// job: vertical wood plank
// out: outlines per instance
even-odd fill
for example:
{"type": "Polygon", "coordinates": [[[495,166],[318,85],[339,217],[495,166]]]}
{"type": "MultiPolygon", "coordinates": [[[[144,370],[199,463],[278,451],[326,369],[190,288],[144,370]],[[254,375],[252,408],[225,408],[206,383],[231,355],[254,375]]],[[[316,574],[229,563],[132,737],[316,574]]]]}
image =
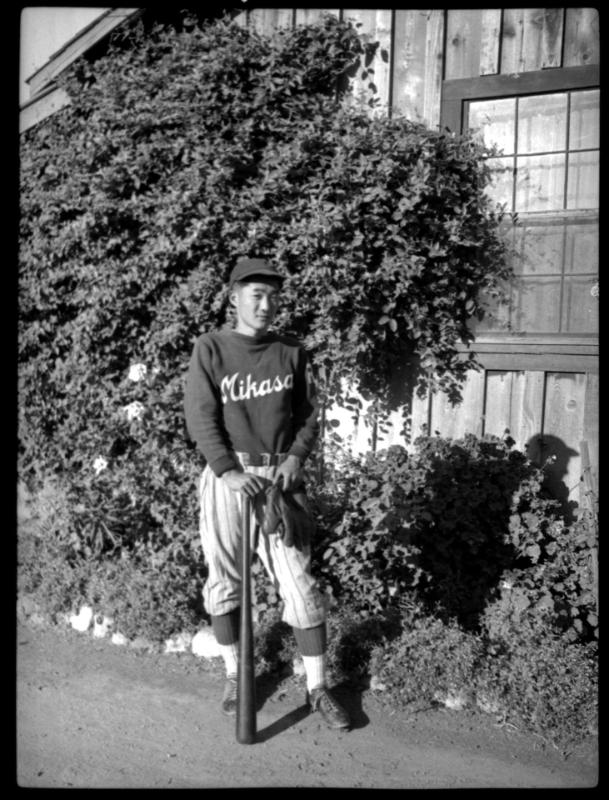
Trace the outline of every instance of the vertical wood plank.
{"type": "Polygon", "coordinates": [[[526,452],[526,445],[532,438],[541,432],[543,416],[545,373],[541,371],[522,371],[514,374],[510,404],[509,422],[508,427],[516,449],[526,452]]]}
{"type": "Polygon", "coordinates": [[[412,452],[414,441],[417,437],[428,434],[429,407],[430,401],[428,392],[423,398],[419,398],[415,392],[411,401],[410,414],[410,442],[407,443],[403,433],[404,422],[403,407],[390,413],[389,419],[385,430],[377,429],[377,450],[384,449],[394,445],[400,445],[412,452]]]}
{"type": "Polygon", "coordinates": [[[444,14],[441,10],[411,10],[397,9],[395,13],[394,38],[392,107],[408,118],[421,121],[431,127],[439,126],[439,118],[442,77],[444,14]]]}
{"type": "Polygon", "coordinates": [[[430,424],[431,398],[429,392],[426,392],[423,398],[419,398],[415,391],[412,398],[411,421],[411,430],[412,442],[419,436],[425,435],[430,433],[430,424]]]}
{"type": "Polygon", "coordinates": [[[560,67],[562,63],[562,50],[564,15],[564,8],[526,8],[524,9],[504,9],[501,68],[501,73],[517,73],[547,68],[560,67]]]}
{"type": "Polygon", "coordinates": [[[446,59],[445,78],[450,79],[478,77],[480,73],[480,60],[482,29],[482,19],[479,10],[448,9],[447,14],[446,59]]]}
{"type": "Polygon", "coordinates": [[[543,19],[542,40],[541,68],[556,68],[561,67],[562,61],[563,27],[564,23],[565,9],[561,8],[548,8],[543,9],[544,15],[543,19]]]}
{"type": "Polygon", "coordinates": [[[595,485],[599,487],[599,375],[594,373],[587,373],[586,381],[583,429],[583,439],[587,442],[590,462],[590,466],[595,485]]]}
{"type": "Polygon", "coordinates": [[[484,433],[502,438],[507,429],[516,449],[526,452],[528,443],[541,433],[543,412],[544,371],[488,371],[486,383],[486,399],[484,413],[485,424],[484,433]]]}
{"type": "Polygon", "coordinates": [[[563,66],[568,67],[600,63],[600,48],[599,17],[598,10],[594,8],[567,8],[565,22],[565,40],[563,66]]]}
{"type": "Polygon", "coordinates": [[[389,418],[385,424],[377,426],[377,443],[376,447],[377,451],[395,445],[406,446],[406,442],[404,437],[401,432],[404,424],[404,421],[401,410],[397,410],[390,413],[389,418]]]}
{"type": "Polygon", "coordinates": [[[523,9],[523,16],[522,47],[517,71],[521,72],[541,69],[542,61],[542,52],[544,12],[546,9],[540,8],[523,9]]]}
{"type": "Polygon", "coordinates": [[[370,67],[375,71],[362,80],[361,75],[364,68],[363,63],[356,76],[352,83],[352,93],[355,100],[364,104],[372,97],[378,98],[380,102],[379,108],[373,112],[381,115],[385,114],[390,100],[389,95],[391,54],[392,14],[390,9],[343,9],[343,20],[352,19],[355,24],[361,23],[357,30],[364,42],[379,42],[379,47],[370,67]],[[383,60],[380,53],[381,49],[387,51],[388,55],[387,63],[383,60]],[[377,92],[373,93],[368,87],[371,82],[376,86],[377,92]]]}
{"type": "Polygon", "coordinates": [[[433,394],[431,408],[431,433],[439,432],[441,436],[451,438],[462,438],[466,432],[481,436],[484,392],[484,373],[480,371],[470,370],[462,392],[463,399],[460,404],[453,407],[444,393],[433,394]]]}
{"type": "Polygon", "coordinates": [[[499,73],[499,56],[502,13],[501,7],[496,9],[481,9],[481,33],[480,50],[479,75],[493,75],[499,73]]]}
{"type": "Polygon", "coordinates": [[[511,428],[510,416],[513,372],[509,371],[486,371],[486,395],[484,411],[484,434],[502,437],[506,429],[510,429],[511,436],[515,438],[511,428]]]}
{"type": "Polygon", "coordinates": [[[506,8],[504,9],[502,37],[501,42],[501,57],[500,72],[503,74],[519,73],[519,65],[521,60],[524,31],[524,9],[520,9],[506,8]]]}
{"type": "Polygon", "coordinates": [[[268,35],[278,28],[292,28],[293,10],[289,8],[255,8],[250,10],[249,23],[252,28],[258,33],[268,35]]]}
{"type": "Polygon", "coordinates": [[[314,8],[312,9],[296,9],[296,16],[295,21],[296,25],[307,25],[318,21],[324,13],[332,14],[338,18],[339,13],[339,9],[334,9],[314,8]]]}
{"type": "Polygon", "coordinates": [[[579,502],[579,494],[581,474],[581,459],[579,451],[579,442],[583,439],[586,382],[586,375],[582,373],[546,373],[546,396],[543,437],[544,446],[543,457],[555,456],[556,460],[549,470],[551,485],[558,497],[567,501],[579,502]]]}

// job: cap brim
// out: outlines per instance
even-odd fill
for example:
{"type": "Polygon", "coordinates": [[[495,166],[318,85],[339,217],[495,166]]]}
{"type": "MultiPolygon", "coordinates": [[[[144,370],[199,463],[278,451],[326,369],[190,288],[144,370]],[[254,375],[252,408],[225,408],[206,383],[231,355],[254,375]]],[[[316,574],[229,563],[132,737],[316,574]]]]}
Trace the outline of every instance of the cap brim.
{"type": "Polygon", "coordinates": [[[257,277],[263,277],[270,278],[276,281],[280,282],[284,282],[284,277],[276,272],[261,270],[258,269],[256,270],[234,278],[233,283],[251,279],[257,277]]]}

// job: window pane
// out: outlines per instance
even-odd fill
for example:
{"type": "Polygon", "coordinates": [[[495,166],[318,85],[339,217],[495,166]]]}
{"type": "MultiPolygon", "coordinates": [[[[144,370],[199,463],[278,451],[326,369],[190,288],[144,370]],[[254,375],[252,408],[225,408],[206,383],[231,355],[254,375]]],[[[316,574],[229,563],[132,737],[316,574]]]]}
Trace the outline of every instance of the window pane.
{"type": "Polygon", "coordinates": [[[571,98],[569,142],[569,149],[595,148],[599,147],[600,120],[599,99],[599,90],[589,90],[591,91],[573,92],[571,98]]]}
{"type": "MultiPolygon", "coordinates": [[[[488,331],[499,332],[497,331],[507,332],[509,327],[510,307],[508,303],[500,303],[496,300],[489,298],[481,298],[484,304],[485,315],[481,321],[477,323],[475,327],[477,332],[488,331]]],[[[509,284],[505,290],[508,297],[510,295],[509,284]]]]}
{"type": "Polygon", "coordinates": [[[518,250],[519,254],[514,265],[515,272],[522,274],[560,274],[562,270],[564,239],[564,228],[562,223],[551,225],[527,226],[519,230],[520,237],[518,250]]]}
{"type": "Polygon", "coordinates": [[[470,102],[468,124],[471,129],[480,130],[484,143],[488,146],[496,145],[506,154],[514,154],[515,142],[515,116],[516,102],[514,98],[506,99],[470,102]]]}
{"type": "Polygon", "coordinates": [[[512,212],[513,200],[513,184],[514,180],[513,169],[513,157],[505,158],[489,158],[487,162],[491,170],[492,174],[491,182],[486,191],[487,195],[492,198],[495,202],[502,204],[507,204],[507,210],[512,212]]]}
{"type": "Polygon", "coordinates": [[[547,95],[540,95],[522,98],[519,103],[518,112],[518,135],[517,152],[522,153],[560,151],[566,149],[567,93],[547,95]]]}
{"type": "Polygon", "coordinates": [[[569,159],[567,198],[567,209],[598,208],[599,200],[599,151],[571,153],[569,159]]]}
{"type": "Polygon", "coordinates": [[[565,155],[528,156],[517,159],[516,206],[515,211],[529,212],[559,210],[564,208],[565,155]]]}
{"type": "Polygon", "coordinates": [[[565,271],[569,273],[597,273],[599,266],[599,241],[598,220],[591,220],[590,222],[570,224],[567,229],[567,241],[565,255],[565,271]]]}
{"type": "Polygon", "coordinates": [[[514,311],[512,317],[512,326],[515,331],[526,333],[554,333],[559,332],[560,278],[545,278],[525,278],[518,281],[517,292],[514,304],[514,311]]]}
{"type": "Polygon", "coordinates": [[[597,278],[593,277],[579,277],[567,278],[565,282],[563,304],[562,327],[563,331],[573,333],[598,333],[598,297],[596,292],[597,278]]]}

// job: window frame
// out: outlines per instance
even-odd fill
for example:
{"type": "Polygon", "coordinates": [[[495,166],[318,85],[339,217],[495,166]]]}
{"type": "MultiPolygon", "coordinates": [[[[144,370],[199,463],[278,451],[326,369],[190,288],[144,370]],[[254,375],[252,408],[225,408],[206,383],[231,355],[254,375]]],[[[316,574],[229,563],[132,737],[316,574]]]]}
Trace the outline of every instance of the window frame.
{"type": "MultiPolygon", "coordinates": [[[[442,82],[440,121],[441,128],[460,134],[463,130],[465,111],[470,101],[488,100],[534,94],[550,93],[573,90],[600,89],[600,67],[595,65],[548,69],[511,74],[502,74],[446,80],[442,82]]],[[[489,331],[476,334],[472,345],[486,369],[529,369],[551,364],[551,369],[582,370],[594,372],[598,370],[598,334],[543,334],[489,331]]],[[[467,352],[470,348],[463,345],[459,349],[467,352]]]]}

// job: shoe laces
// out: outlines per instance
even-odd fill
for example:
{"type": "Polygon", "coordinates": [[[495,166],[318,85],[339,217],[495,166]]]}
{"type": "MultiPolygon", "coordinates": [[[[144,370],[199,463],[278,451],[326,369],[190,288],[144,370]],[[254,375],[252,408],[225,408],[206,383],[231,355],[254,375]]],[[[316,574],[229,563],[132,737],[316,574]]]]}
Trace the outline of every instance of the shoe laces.
{"type": "Polygon", "coordinates": [[[342,710],[333,696],[325,687],[313,691],[311,698],[313,708],[316,710],[323,704],[330,707],[330,710],[336,713],[341,713],[342,710]]]}

